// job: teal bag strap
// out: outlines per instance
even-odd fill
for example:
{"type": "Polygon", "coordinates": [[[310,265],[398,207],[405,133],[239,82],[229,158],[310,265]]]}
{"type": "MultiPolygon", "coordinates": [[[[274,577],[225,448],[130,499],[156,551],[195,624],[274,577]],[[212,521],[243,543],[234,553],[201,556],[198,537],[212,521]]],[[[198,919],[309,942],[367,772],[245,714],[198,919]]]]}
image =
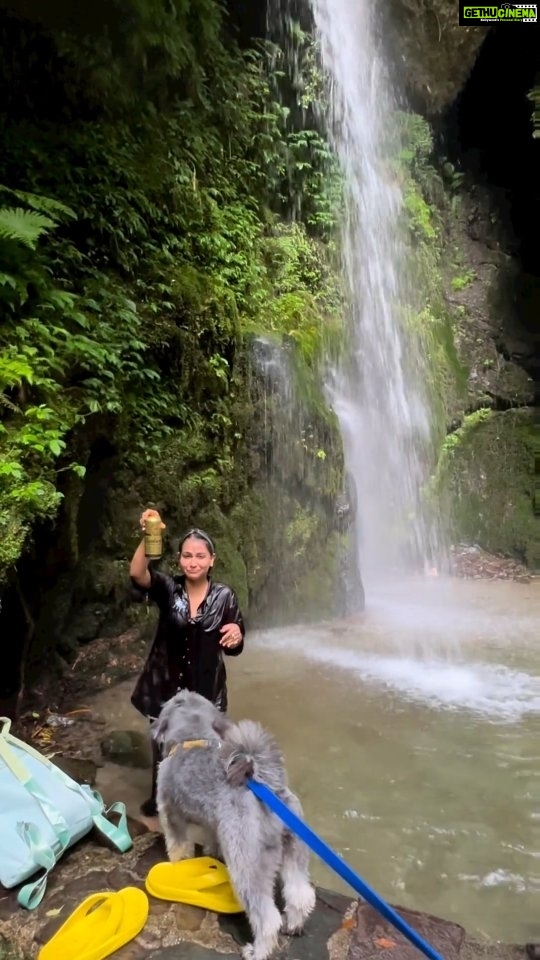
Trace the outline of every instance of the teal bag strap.
{"type": "MultiPolygon", "coordinates": [[[[22,763],[10,748],[4,727],[0,736],[0,758],[13,775],[23,787],[38,803],[54,831],[59,845],[58,858],[64,851],[70,842],[70,832],[66,821],[22,763]]],[[[9,737],[10,741],[16,739],[9,737]]],[[[15,741],[18,746],[20,741],[15,741]]]]}
{"type": "Polygon", "coordinates": [[[0,735],[0,741],[3,738],[7,744],[16,745],[18,749],[27,754],[47,768],[67,787],[73,791],[79,793],[81,792],[81,787],[58,767],[34,748],[28,744],[18,739],[9,733],[10,725],[10,721],[6,718],[0,718],[0,721],[4,721],[4,727],[0,735]]]}
{"type": "Polygon", "coordinates": [[[95,814],[93,817],[94,824],[100,833],[104,835],[121,853],[126,852],[133,847],[133,842],[127,824],[127,813],[125,804],[122,802],[114,802],[105,812],[105,816],[101,814],[95,814]],[[119,821],[116,825],[106,818],[112,812],[120,814],[119,821]]]}
{"type": "Polygon", "coordinates": [[[43,843],[38,830],[33,824],[21,823],[17,826],[19,834],[29,847],[34,863],[44,868],[45,872],[38,880],[23,886],[19,891],[17,898],[18,904],[27,909],[33,909],[39,905],[45,893],[48,876],[56,863],[56,856],[51,847],[43,843]]]}

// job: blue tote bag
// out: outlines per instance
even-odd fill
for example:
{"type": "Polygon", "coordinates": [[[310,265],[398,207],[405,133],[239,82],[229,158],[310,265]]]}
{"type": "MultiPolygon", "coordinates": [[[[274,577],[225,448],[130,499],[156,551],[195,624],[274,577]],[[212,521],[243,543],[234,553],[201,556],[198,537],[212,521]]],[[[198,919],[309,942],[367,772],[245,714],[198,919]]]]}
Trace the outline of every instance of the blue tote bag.
{"type": "Polygon", "coordinates": [[[20,905],[29,909],[36,908],[43,898],[49,874],[65,851],[95,827],[104,836],[122,853],[133,847],[127,824],[126,809],[124,803],[116,803],[107,809],[99,793],[84,785],[80,785],[33,748],[10,734],[10,720],[0,716],[0,883],[6,888],[16,887],[40,871],[42,875],[21,887],[17,898],[20,905]],[[119,814],[119,822],[116,826],[106,818],[112,812],[119,814]]]}

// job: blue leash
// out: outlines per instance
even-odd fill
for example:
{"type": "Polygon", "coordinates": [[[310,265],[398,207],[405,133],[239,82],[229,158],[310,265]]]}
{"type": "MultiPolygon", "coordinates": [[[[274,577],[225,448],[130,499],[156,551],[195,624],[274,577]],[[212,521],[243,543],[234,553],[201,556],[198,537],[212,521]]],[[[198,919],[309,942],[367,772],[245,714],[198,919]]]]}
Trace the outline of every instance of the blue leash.
{"type": "Polygon", "coordinates": [[[309,826],[286,806],[268,787],[256,780],[248,779],[247,785],[259,800],[263,801],[283,822],[286,826],[311,848],[313,852],[317,855],[400,932],[430,960],[444,960],[441,956],[383,900],[362,880],[360,876],[327,845],[309,826]]]}

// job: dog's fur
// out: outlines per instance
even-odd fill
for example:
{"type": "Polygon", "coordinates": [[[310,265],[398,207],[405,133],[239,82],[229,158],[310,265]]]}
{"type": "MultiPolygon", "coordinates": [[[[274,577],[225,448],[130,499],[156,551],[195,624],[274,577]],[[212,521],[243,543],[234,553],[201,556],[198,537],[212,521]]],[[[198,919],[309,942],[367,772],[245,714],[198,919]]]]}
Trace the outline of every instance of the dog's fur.
{"type": "Polygon", "coordinates": [[[227,718],[208,701],[196,693],[182,691],[165,704],[158,719],[152,724],[152,736],[159,745],[164,758],[159,765],[157,784],[157,806],[170,861],[177,861],[194,855],[194,842],[202,842],[205,855],[222,856],[228,869],[234,889],[247,914],[255,941],[243,949],[244,960],[265,960],[277,946],[279,930],[298,935],[315,905],[315,893],[309,879],[309,853],[307,847],[290,832],[245,785],[246,776],[251,775],[274,791],[291,810],[302,817],[300,801],[289,789],[282,753],[270,734],[257,722],[246,720],[235,723],[227,718]],[[279,878],[282,888],[285,915],[281,917],[274,900],[275,883],[279,878]],[[184,748],[182,743],[201,739],[211,741],[208,745],[184,748]]]}

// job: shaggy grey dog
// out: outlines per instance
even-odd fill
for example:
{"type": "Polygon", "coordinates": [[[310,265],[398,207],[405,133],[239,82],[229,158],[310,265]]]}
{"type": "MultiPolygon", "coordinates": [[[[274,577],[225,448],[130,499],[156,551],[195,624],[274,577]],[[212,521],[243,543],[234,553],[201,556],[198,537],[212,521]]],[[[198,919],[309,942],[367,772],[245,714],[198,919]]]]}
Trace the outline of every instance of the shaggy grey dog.
{"type": "Polygon", "coordinates": [[[247,776],[252,775],[271,789],[297,814],[302,816],[301,803],[289,789],[282,753],[271,735],[257,722],[246,720],[234,723],[199,694],[183,691],[167,702],[150,730],[164,757],[159,766],[157,784],[157,806],[170,861],[177,861],[194,855],[194,842],[201,842],[205,855],[222,857],[228,869],[235,892],[244,907],[252,929],[254,942],[242,949],[244,960],[265,960],[277,946],[279,930],[298,935],[315,905],[315,892],[309,881],[309,853],[307,847],[290,832],[244,784],[247,776]],[[274,900],[274,890],[278,878],[282,886],[285,913],[282,919],[274,900]]]}

